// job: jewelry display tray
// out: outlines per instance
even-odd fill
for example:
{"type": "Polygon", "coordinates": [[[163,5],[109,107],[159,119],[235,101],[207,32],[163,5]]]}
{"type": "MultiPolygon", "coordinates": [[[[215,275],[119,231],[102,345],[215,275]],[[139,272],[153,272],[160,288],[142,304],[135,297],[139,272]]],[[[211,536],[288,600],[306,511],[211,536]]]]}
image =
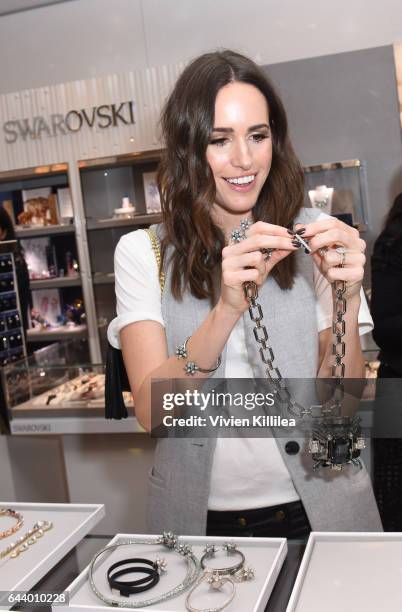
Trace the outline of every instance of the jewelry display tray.
{"type": "Polygon", "coordinates": [[[394,612],[402,610],[402,533],[322,532],[311,532],[308,542],[286,612],[325,612],[338,612],[341,608],[349,610],[364,610],[364,612],[377,612],[383,610],[394,612]]]}
{"type": "MultiPolygon", "coordinates": [[[[188,543],[197,557],[201,558],[203,549],[208,542],[220,546],[229,541],[237,544],[240,551],[244,553],[246,559],[245,567],[252,566],[255,571],[255,579],[236,584],[236,594],[230,606],[231,612],[263,612],[265,608],[287,553],[287,543],[285,538],[232,538],[192,536],[181,536],[178,543],[188,543]]],[[[126,604],[129,600],[123,597],[115,590],[111,591],[106,578],[106,571],[114,562],[132,557],[143,557],[153,560],[158,556],[165,558],[168,564],[166,573],[162,575],[158,584],[150,590],[135,596],[130,596],[133,600],[142,601],[166,592],[181,582],[185,574],[183,559],[180,555],[171,552],[162,545],[137,545],[134,552],[127,547],[121,547],[99,557],[95,565],[94,580],[99,590],[109,598],[118,599],[126,604]]],[[[69,605],[53,607],[54,612],[103,612],[110,611],[111,607],[102,602],[92,591],[88,581],[88,566],[69,586],[66,590],[69,594],[69,605]]],[[[200,589],[193,593],[192,606],[205,608],[217,606],[223,602],[228,594],[227,585],[223,587],[222,592],[216,592],[204,583],[200,589]],[[201,597],[201,606],[197,605],[199,591],[201,597]]],[[[138,608],[123,608],[127,611],[140,612],[182,612],[186,610],[185,601],[189,588],[181,594],[169,600],[150,606],[138,608]]],[[[129,540],[156,540],[158,536],[143,535],[117,534],[107,545],[115,544],[129,540]]],[[[230,559],[219,550],[219,556],[215,561],[217,567],[228,566],[236,560],[237,556],[230,559]]]]}
{"type": "MultiPolygon", "coordinates": [[[[105,512],[104,504],[59,504],[6,502],[0,501],[0,508],[11,508],[23,514],[24,523],[20,529],[12,535],[0,540],[0,552],[30,529],[38,521],[49,521],[53,522],[53,527],[25,551],[15,558],[6,557],[0,560],[0,591],[26,591],[30,589],[66,555],[77,543],[81,541],[104,516],[105,512]]],[[[0,609],[8,610],[12,606],[4,606],[0,605],[0,609]]]]}

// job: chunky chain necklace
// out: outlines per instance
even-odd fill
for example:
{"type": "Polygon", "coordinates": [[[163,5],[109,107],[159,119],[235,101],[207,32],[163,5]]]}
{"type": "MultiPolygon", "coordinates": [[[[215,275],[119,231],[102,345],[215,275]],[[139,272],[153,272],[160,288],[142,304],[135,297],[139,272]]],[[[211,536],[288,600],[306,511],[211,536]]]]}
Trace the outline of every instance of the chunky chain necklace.
{"type": "MultiPolygon", "coordinates": [[[[309,451],[312,455],[315,469],[326,467],[339,470],[346,464],[351,463],[361,466],[359,458],[360,452],[365,446],[364,440],[360,435],[359,419],[355,417],[344,417],[340,415],[344,396],[344,387],[343,382],[345,371],[344,357],[346,353],[344,338],[346,331],[346,323],[344,317],[347,307],[345,281],[337,281],[333,284],[335,295],[335,315],[332,328],[334,339],[332,350],[334,361],[332,367],[335,389],[331,399],[321,406],[304,407],[295,400],[290,393],[277,365],[267,330],[263,322],[263,311],[258,301],[258,289],[255,282],[251,281],[243,284],[244,293],[249,305],[249,316],[254,325],[253,331],[266,376],[272,384],[277,401],[286,406],[290,413],[298,417],[308,416],[317,418],[314,410],[318,408],[320,413],[308,444],[309,451]]],[[[231,231],[231,242],[239,242],[246,238],[246,231],[251,224],[250,220],[242,220],[240,229],[231,231]]],[[[308,248],[307,242],[295,233],[295,238],[304,246],[308,248]]],[[[337,249],[344,259],[345,250],[342,246],[337,249]]],[[[265,250],[269,259],[271,250],[265,250]]]]}

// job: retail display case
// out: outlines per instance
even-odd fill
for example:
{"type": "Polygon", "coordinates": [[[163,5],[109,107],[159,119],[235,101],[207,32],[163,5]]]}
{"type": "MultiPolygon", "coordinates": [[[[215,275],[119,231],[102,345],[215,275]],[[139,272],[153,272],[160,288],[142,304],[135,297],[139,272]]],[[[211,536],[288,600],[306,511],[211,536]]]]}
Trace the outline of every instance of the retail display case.
{"type": "MultiPolygon", "coordinates": [[[[45,434],[113,432],[117,431],[143,431],[132,416],[119,422],[106,421],[104,417],[104,364],[89,364],[87,346],[84,340],[53,344],[16,363],[2,368],[1,374],[11,433],[16,434],[38,433],[45,434]]],[[[128,411],[134,407],[131,393],[125,393],[124,398],[128,411]]]]}
{"type": "Polygon", "coordinates": [[[115,248],[120,238],[125,234],[136,229],[146,227],[161,220],[160,205],[155,179],[157,167],[161,152],[157,150],[99,159],[80,161],[79,165],[84,211],[86,221],[87,239],[94,292],[95,307],[97,319],[104,323],[100,328],[100,338],[103,360],[106,352],[106,325],[115,315],[114,273],[113,257],[115,248]]]}
{"type": "Polygon", "coordinates": [[[23,325],[23,317],[19,297],[17,277],[15,266],[14,255],[15,249],[17,244],[16,241],[2,241],[0,244],[0,330],[1,334],[0,353],[0,367],[17,361],[26,355],[26,349],[23,325]]]}
{"type": "Polygon", "coordinates": [[[42,166],[0,173],[0,203],[9,215],[15,228],[15,233],[20,242],[29,271],[31,296],[29,328],[27,334],[27,342],[36,348],[57,340],[75,337],[85,337],[87,333],[85,310],[82,289],[81,270],[77,245],[73,206],[69,186],[68,164],[55,164],[51,166],[42,166]]]}
{"type": "Polygon", "coordinates": [[[304,206],[312,207],[320,211],[337,217],[342,221],[357,228],[361,232],[366,232],[368,224],[367,185],[366,165],[363,161],[355,159],[336,162],[322,163],[304,167],[305,179],[305,197],[304,206]]]}

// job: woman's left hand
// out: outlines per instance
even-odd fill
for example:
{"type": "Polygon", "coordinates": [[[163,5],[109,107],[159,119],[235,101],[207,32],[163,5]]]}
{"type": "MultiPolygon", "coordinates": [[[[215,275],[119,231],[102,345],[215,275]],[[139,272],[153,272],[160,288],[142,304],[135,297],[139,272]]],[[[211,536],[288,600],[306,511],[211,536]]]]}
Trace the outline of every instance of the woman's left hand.
{"type": "Polygon", "coordinates": [[[338,280],[346,280],[347,292],[347,298],[359,294],[364,274],[364,266],[366,259],[364,253],[367,244],[360,238],[359,231],[332,217],[302,226],[298,224],[295,228],[296,233],[305,227],[305,231],[301,235],[302,239],[307,239],[310,247],[313,251],[312,256],[321,273],[331,284],[338,280]],[[345,248],[345,253],[337,252],[337,247],[345,248]]]}

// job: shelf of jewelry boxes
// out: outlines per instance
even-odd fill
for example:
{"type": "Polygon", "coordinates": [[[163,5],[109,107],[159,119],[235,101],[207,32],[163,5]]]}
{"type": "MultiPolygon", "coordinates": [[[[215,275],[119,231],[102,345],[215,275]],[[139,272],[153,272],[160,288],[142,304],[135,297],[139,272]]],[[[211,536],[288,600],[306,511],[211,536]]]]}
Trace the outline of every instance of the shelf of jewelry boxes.
{"type": "Polygon", "coordinates": [[[31,367],[21,363],[5,368],[3,375],[10,420],[10,430],[12,434],[30,434],[121,433],[145,432],[134,417],[130,415],[133,411],[133,399],[131,393],[124,392],[124,401],[130,417],[118,421],[106,420],[104,416],[105,408],[104,396],[105,390],[105,382],[104,365],[42,366],[31,367]]]}

